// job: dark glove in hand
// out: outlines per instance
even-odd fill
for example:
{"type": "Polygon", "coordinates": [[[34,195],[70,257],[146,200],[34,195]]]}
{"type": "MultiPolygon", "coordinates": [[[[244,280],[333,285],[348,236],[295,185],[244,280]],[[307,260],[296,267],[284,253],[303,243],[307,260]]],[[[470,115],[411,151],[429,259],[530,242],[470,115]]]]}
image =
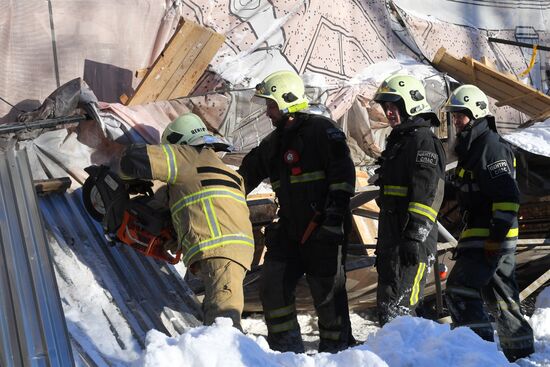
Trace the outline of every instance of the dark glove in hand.
{"type": "Polygon", "coordinates": [[[500,242],[490,240],[486,240],[484,246],[484,252],[486,260],[490,263],[492,263],[499,257],[501,244],[500,242]]]}
{"type": "Polygon", "coordinates": [[[419,263],[420,257],[420,246],[419,242],[411,240],[405,240],[399,247],[399,255],[401,260],[401,264],[405,266],[413,266],[419,263]]]}
{"type": "Polygon", "coordinates": [[[128,181],[127,180],[128,190],[129,195],[146,194],[152,195],[153,194],[152,190],[153,184],[153,182],[144,180],[136,179],[128,181]]]}
{"type": "Polygon", "coordinates": [[[343,220],[343,216],[338,214],[328,213],[325,219],[321,224],[315,236],[317,240],[321,241],[334,242],[338,244],[342,243],[344,239],[343,220]]]}

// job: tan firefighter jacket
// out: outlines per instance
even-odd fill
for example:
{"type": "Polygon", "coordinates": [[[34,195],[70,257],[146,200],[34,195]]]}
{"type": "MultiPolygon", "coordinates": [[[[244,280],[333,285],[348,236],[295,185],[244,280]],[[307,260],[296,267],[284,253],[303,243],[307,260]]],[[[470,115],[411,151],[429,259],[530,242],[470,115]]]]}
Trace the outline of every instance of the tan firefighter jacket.
{"type": "Polygon", "coordinates": [[[177,238],[183,249],[182,258],[186,266],[200,260],[215,257],[227,258],[237,262],[249,270],[251,265],[254,249],[254,244],[252,230],[242,177],[223,163],[214,150],[208,147],[196,147],[185,145],[164,145],[132,145],[123,153],[120,163],[120,168],[123,178],[156,179],[168,183],[169,203],[174,227],[177,233],[177,238]]]}

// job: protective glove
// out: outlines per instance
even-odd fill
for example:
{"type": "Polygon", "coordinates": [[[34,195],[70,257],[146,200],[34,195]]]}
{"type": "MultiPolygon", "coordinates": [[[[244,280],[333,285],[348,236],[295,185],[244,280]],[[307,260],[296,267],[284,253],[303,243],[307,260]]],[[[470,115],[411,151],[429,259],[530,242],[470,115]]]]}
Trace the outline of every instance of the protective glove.
{"type": "Polygon", "coordinates": [[[343,243],[344,238],[343,219],[343,215],[337,213],[327,212],[324,219],[321,224],[315,236],[317,240],[321,241],[332,242],[337,245],[343,243]]]}
{"type": "Polygon", "coordinates": [[[128,192],[130,195],[145,194],[152,196],[153,194],[152,188],[153,186],[153,182],[139,179],[132,179],[134,180],[130,180],[126,181],[126,182],[128,186],[128,192]]]}
{"type": "Polygon", "coordinates": [[[484,246],[484,252],[486,260],[490,263],[492,263],[497,259],[500,254],[500,249],[501,245],[500,242],[489,239],[485,241],[484,246]]]}
{"type": "Polygon", "coordinates": [[[412,240],[405,240],[399,247],[399,254],[402,265],[407,266],[413,266],[418,264],[420,259],[420,246],[419,242],[412,240]]]}

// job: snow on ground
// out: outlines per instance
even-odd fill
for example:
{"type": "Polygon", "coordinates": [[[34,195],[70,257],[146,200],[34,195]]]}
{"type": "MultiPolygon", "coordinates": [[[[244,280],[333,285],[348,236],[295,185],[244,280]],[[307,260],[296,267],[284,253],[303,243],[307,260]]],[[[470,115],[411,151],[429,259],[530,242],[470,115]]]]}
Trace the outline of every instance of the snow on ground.
{"type": "MultiPolygon", "coordinates": [[[[356,338],[365,343],[333,355],[315,352],[318,336],[315,317],[307,314],[300,314],[299,319],[306,347],[307,354],[281,353],[270,350],[264,336],[268,333],[260,315],[254,315],[243,320],[244,335],[232,327],[229,319],[218,319],[212,327],[197,327],[182,335],[175,337],[169,337],[155,330],[148,332],[146,349],[133,366],[209,366],[264,366],[301,366],[305,367],[368,366],[507,366],[511,365],[497,348],[497,344],[487,342],[481,339],[468,328],[458,328],[452,331],[449,325],[436,323],[429,320],[407,316],[398,318],[381,329],[362,315],[352,313],[353,332],[356,338]]],[[[517,366],[550,366],[550,287],[541,292],[537,300],[536,310],[530,320],[535,332],[536,344],[536,352],[531,358],[518,361],[517,366]]]]}
{"type": "Polygon", "coordinates": [[[504,135],[503,138],[515,145],[523,149],[532,153],[545,156],[550,158],[550,119],[535,124],[526,128],[515,130],[511,133],[504,135]]]}
{"type": "Polygon", "coordinates": [[[535,311],[529,321],[534,331],[535,341],[535,353],[527,360],[522,360],[517,363],[521,366],[534,366],[539,367],[546,366],[550,366],[550,287],[546,287],[538,296],[535,305],[535,311]]]}

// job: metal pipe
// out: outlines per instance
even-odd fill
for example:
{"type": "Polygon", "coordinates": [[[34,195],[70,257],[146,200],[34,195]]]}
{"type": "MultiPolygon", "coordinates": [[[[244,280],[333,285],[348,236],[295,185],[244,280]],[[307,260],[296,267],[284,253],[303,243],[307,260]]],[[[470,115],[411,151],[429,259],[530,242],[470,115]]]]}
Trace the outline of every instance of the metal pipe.
{"type": "Polygon", "coordinates": [[[62,117],[52,119],[48,119],[35,121],[27,123],[16,122],[0,125],[0,135],[4,134],[13,133],[23,130],[30,130],[43,128],[54,127],[58,125],[71,123],[75,123],[83,121],[87,119],[87,117],[83,115],[76,116],[62,117]]]}

